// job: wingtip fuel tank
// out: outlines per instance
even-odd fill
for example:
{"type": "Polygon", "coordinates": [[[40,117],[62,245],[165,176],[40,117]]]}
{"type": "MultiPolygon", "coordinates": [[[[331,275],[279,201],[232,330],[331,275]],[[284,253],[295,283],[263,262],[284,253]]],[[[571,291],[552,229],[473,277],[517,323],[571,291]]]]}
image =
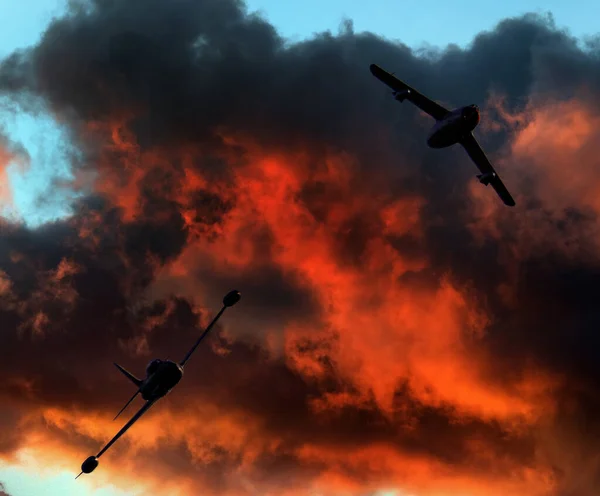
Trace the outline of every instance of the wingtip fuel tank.
{"type": "Polygon", "coordinates": [[[90,456],[82,463],[81,468],[81,473],[75,478],[77,478],[83,474],[89,474],[93,472],[97,467],[99,463],[99,462],[96,456],[90,456]]]}
{"type": "Polygon", "coordinates": [[[226,307],[231,307],[237,303],[241,299],[241,295],[239,291],[235,290],[233,290],[228,293],[223,299],[223,305],[226,307]]]}

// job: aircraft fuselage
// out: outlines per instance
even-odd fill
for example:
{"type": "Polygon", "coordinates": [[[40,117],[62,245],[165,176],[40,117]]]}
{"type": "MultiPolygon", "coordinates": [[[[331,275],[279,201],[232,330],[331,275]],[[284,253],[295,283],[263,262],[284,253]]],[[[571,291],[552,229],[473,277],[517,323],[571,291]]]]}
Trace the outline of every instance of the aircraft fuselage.
{"type": "Polygon", "coordinates": [[[147,366],[147,376],[140,388],[140,392],[144,400],[148,401],[165,396],[181,379],[183,375],[183,368],[178,364],[169,360],[154,360],[147,366]]]}
{"type": "Polygon", "coordinates": [[[154,359],[146,366],[146,378],[141,380],[118,364],[114,364],[126,378],[136,386],[136,392],[129,400],[117,415],[116,419],[140,393],[146,402],[140,409],[121,429],[95,456],[90,456],[83,462],[80,473],[76,479],[83,474],[91,474],[99,465],[98,459],[136,422],[161,398],[167,395],[179,382],[182,378],[185,364],[190,358],[202,340],[216,323],[226,309],[233,306],[240,300],[241,296],[239,292],[234,290],[229,292],[223,299],[223,307],[212,320],[183,359],[178,363],[168,360],[154,359]]]}
{"type": "Polygon", "coordinates": [[[464,137],[470,133],[478,124],[480,119],[479,110],[476,105],[472,105],[453,110],[444,119],[437,121],[430,132],[427,142],[428,146],[436,149],[445,148],[457,143],[464,137]]]}

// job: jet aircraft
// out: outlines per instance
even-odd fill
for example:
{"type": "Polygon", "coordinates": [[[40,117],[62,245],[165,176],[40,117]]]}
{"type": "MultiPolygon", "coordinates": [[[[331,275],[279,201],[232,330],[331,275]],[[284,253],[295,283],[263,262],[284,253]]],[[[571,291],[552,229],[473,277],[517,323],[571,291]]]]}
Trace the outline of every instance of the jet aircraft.
{"type": "Polygon", "coordinates": [[[462,145],[481,173],[477,177],[481,183],[485,185],[491,184],[504,203],[508,206],[515,206],[515,202],[491,164],[471,131],[479,124],[480,118],[479,108],[475,105],[466,106],[450,111],[426,97],[405,83],[375,64],[370,64],[370,70],[373,75],[393,90],[393,94],[396,100],[401,102],[408,100],[436,120],[427,140],[428,146],[436,149],[448,147],[457,143],[462,145]]]}
{"type": "Polygon", "coordinates": [[[108,443],[99,451],[97,455],[88,457],[81,466],[81,472],[76,479],[83,474],[88,474],[94,471],[99,464],[98,459],[139,419],[160,399],[168,394],[183,377],[184,366],[202,340],[208,333],[227,308],[233,306],[240,300],[241,296],[239,292],[234,290],[228,293],[223,299],[223,306],[219,312],[213,319],[184,358],[178,363],[169,360],[153,359],[146,368],[146,378],[141,380],[116,363],[115,365],[138,389],[117,415],[115,419],[120,415],[135,398],[139,393],[146,402],[142,407],[108,443]]]}

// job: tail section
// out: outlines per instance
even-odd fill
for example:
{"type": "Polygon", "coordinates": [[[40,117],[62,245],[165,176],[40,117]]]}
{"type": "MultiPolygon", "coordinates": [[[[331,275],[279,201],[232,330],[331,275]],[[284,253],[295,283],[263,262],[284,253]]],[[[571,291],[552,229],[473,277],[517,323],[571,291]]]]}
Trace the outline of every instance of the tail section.
{"type": "Polygon", "coordinates": [[[132,382],[139,388],[142,384],[143,381],[137,378],[123,367],[116,363],[113,364],[132,382]]]}

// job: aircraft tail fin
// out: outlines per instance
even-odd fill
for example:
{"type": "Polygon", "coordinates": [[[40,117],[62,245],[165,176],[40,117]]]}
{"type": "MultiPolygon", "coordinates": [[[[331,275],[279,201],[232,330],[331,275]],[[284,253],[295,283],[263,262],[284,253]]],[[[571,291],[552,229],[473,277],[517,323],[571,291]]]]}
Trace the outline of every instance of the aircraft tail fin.
{"type": "Polygon", "coordinates": [[[123,367],[116,363],[113,364],[133,383],[139,388],[141,385],[143,381],[137,378],[123,367]]]}

